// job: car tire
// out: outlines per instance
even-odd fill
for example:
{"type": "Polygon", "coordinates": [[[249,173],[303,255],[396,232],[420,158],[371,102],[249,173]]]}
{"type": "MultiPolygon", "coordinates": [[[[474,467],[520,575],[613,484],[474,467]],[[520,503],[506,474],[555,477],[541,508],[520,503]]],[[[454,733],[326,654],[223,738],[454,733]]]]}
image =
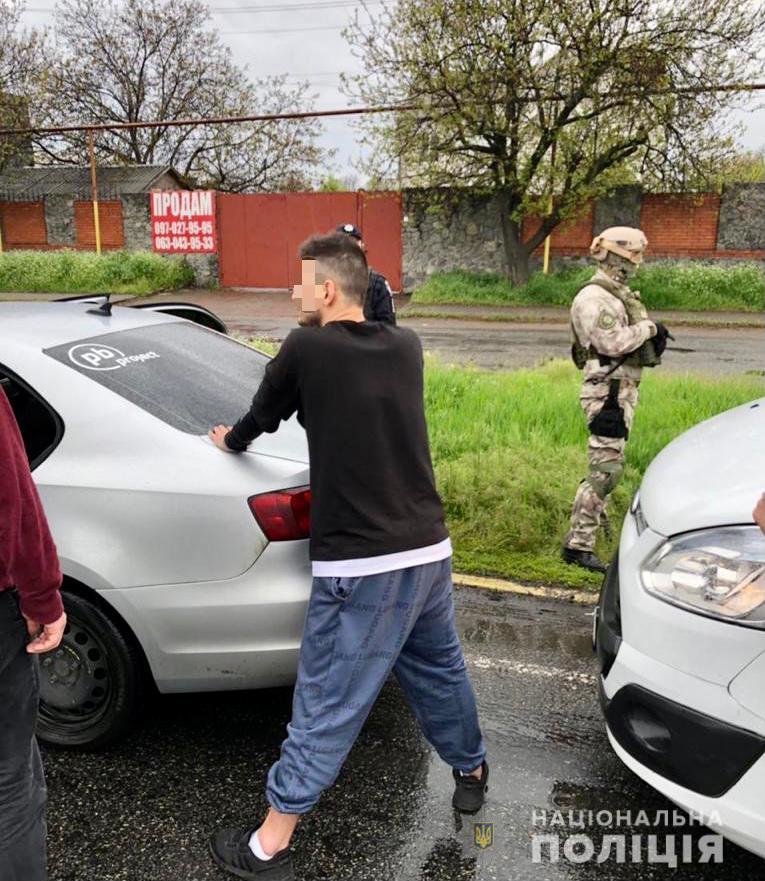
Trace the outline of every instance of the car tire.
{"type": "Polygon", "coordinates": [[[115,742],[127,733],[140,715],[145,682],[143,659],[137,646],[96,602],[74,593],[63,591],[63,598],[67,619],[67,626],[61,643],[57,649],[40,656],[40,704],[37,732],[41,741],[54,746],[84,750],[97,750],[115,742]]]}

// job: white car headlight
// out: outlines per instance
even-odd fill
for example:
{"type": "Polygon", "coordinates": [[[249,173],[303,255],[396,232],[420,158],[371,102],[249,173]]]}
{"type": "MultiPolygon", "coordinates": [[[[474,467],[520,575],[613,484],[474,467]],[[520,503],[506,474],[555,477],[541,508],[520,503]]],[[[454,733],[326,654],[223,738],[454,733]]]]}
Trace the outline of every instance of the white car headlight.
{"type": "Polygon", "coordinates": [[[765,540],[757,527],[727,527],[688,534],[666,542],[641,566],[641,579],[644,587],[650,594],[678,606],[719,619],[753,627],[765,628],[765,540]]]}

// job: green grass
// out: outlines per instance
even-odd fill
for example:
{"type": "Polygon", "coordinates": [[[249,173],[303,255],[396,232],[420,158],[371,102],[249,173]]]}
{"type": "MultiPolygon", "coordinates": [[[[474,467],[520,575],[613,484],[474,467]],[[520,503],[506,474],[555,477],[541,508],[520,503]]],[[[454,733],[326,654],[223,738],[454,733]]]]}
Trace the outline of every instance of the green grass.
{"type": "MultiPolygon", "coordinates": [[[[426,401],[431,444],[439,491],[443,498],[455,552],[455,567],[462,571],[580,587],[596,587],[600,579],[559,562],[560,543],[567,529],[572,499],[578,484],[586,472],[586,428],[578,404],[580,374],[566,362],[557,361],[533,370],[490,372],[428,364],[426,375],[426,401]]],[[[669,441],[699,421],[763,394],[762,379],[747,376],[719,378],[646,372],[635,422],[627,448],[625,476],[612,497],[610,515],[614,534],[609,542],[602,535],[596,550],[606,559],[615,548],[623,516],[649,462],[669,441]]]]}
{"type": "MultiPolygon", "coordinates": [[[[539,368],[503,372],[446,366],[431,357],[427,358],[425,398],[432,457],[454,547],[455,568],[459,571],[582,588],[596,588],[601,583],[598,576],[562,563],[559,558],[561,542],[567,530],[572,500],[580,480],[585,476],[587,431],[578,402],[581,375],[569,362],[553,361],[539,368]]],[[[611,540],[601,534],[596,550],[604,558],[610,557],[616,547],[623,517],[649,463],[668,442],[700,421],[765,394],[762,378],[747,375],[719,378],[697,374],[674,374],[646,371],[640,390],[640,401],[627,448],[625,475],[610,500],[611,540]]],[[[271,340],[250,339],[250,343],[267,352],[277,348],[271,340]]]]}
{"type": "MultiPolygon", "coordinates": [[[[630,286],[639,291],[648,309],[703,311],[762,311],[765,307],[765,275],[758,264],[715,265],[696,262],[647,264],[640,269],[630,286]]],[[[594,272],[592,267],[579,267],[548,274],[535,273],[524,287],[514,288],[506,278],[492,273],[476,273],[460,271],[433,274],[425,283],[414,291],[411,303],[416,304],[513,305],[522,306],[569,306],[573,298],[594,272]]]]}
{"type": "Polygon", "coordinates": [[[0,290],[14,292],[103,293],[128,294],[138,296],[185,287],[193,283],[194,273],[190,266],[179,258],[168,258],[149,252],[112,251],[101,254],[68,250],[55,251],[11,251],[0,254],[0,290]]]}
{"type": "Polygon", "coordinates": [[[273,338],[267,337],[253,337],[249,335],[234,332],[231,335],[241,342],[251,346],[268,355],[272,356],[276,354],[280,347],[279,341],[273,338]]]}

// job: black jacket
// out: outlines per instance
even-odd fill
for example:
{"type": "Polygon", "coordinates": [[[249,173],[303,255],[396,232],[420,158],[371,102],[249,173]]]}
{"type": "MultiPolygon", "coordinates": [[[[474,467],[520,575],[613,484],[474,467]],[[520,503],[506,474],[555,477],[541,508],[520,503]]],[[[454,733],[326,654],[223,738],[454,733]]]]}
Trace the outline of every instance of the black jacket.
{"type": "Polygon", "coordinates": [[[367,320],[386,322],[395,325],[396,319],[391,288],[384,276],[370,269],[368,286],[364,304],[364,316],[367,320]]]}
{"type": "Polygon", "coordinates": [[[364,558],[428,547],[448,538],[431,464],[423,401],[423,356],[420,340],[414,331],[380,322],[356,321],[333,321],[321,327],[298,327],[287,336],[277,356],[265,367],[265,375],[248,411],[225,437],[231,450],[242,450],[262,432],[272,432],[295,412],[307,435],[311,473],[310,556],[313,561],[335,561],[364,558]]]}

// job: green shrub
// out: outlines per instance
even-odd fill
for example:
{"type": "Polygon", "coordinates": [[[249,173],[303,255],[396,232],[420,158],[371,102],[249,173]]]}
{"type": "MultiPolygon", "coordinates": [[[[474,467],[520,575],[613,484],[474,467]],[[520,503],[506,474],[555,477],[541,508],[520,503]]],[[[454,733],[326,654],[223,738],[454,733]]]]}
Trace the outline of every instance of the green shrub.
{"type": "MultiPolygon", "coordinates": [[[[765,276],[760,265],[749,263],[721,265],[696,262],[670,263],[659,262],[642,266],[630,286],[639,290],[647,308],[659,310],[718,311],[725,310],[758,311],[765,309],[765,276]]],[[[412,304],[454,304],[544,306],[569,306],[573,298],[594,272],[592,267],[572,267],[547,275],[536,272],[525,286],[515,289],[506,278],[496,274],[459,271],[434,274],[413,293],[412,304]]]]}
{"type": "Polygon", "coordinates": [[[193,283],[194,272],[182,258],[163,256],[149,252],[108,251],[98,255],[92,252],[62,250],[58,251],[11,251],[0,254],[0,290],[13,292],[92,293],[112,293],[142,295],[185,287],[193,283]]]}
{"type": "Polygon", "coordinates": [[[634,287],[641,291],[641,296],[649,308],[662,309],[682,309],[712,311],[731,309],[747,311],[760,311],[765,309],[765,276],[760,265],[748,263],[723,265],[687,262],[682,264],[660,263],[645,265],[637,275],[634,287]]]}

